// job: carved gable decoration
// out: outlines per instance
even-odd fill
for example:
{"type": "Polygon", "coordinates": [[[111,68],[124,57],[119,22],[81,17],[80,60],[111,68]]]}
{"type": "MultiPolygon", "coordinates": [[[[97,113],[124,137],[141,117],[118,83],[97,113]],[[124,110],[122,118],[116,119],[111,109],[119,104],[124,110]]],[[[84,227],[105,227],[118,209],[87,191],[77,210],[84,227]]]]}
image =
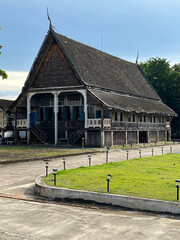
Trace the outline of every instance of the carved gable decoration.
{"type": "Polygon", "coordinates": [[[76,77],[74,72],[64,55],[59,47],[56,43],[53,43],[49,49],[37,74],[31,86],[32,87],[36,88],[53,87],[74,86],[81,85],[81,84],[78,78],[76,77]]]}

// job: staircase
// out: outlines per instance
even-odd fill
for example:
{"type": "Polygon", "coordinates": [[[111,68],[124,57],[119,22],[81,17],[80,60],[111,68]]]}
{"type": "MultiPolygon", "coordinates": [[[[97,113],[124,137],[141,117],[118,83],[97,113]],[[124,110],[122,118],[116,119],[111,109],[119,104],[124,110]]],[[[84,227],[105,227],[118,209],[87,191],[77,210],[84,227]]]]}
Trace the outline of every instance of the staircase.
{"type": "Polygon", "coordinates": [[[31,123],[30,129],[31,133],[42,143],[46,143],[46,133],[45,133],[36,126],[32,124],[31,123]]]}
{"type": "Polygon", "coordinates": [[[78,130],[76,136],[75,137],[71,139],[71,144],[76,144],[78,140],[80,140],[83,136],[84,138],[84,130],[78,130]]]}

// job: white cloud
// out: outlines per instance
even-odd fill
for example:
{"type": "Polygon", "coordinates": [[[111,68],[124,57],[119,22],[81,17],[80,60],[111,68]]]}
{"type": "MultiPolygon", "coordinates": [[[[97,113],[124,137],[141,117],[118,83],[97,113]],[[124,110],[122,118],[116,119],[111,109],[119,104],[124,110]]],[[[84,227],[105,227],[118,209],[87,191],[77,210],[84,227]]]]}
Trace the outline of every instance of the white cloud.
{"type": "Polygon", "coordinates": [[[28,72],[20,72],[6,71],[8,75],[8,79],[3,79],[5,80],[0,79],[0,99],[2,99],[15,100],[18,96],[20,93],[28,74],[28,72]]]}

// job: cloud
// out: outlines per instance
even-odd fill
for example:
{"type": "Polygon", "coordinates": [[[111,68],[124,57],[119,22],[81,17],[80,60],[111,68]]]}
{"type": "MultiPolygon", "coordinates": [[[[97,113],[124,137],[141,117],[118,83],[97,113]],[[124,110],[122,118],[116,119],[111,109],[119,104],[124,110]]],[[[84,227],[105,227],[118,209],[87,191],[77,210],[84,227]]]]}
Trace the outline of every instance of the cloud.
{"type": "Polygon", "coordinates": [[[8,75],[8,79],[2,80],[1,78],[0,81],[0,99],[16,100],[15,99],[17,98],[20,93],[28,74],[28,72],[22,72],[6,71],[8,75]]]}

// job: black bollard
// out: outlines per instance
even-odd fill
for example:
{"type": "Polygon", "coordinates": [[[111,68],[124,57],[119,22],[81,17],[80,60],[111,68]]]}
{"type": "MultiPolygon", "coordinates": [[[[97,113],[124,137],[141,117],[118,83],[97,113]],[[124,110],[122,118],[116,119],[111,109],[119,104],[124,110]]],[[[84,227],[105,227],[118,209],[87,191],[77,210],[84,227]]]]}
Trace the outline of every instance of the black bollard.
{"type": "Polygon", "coordinates": [[[88,155],[89,161],[89,166],[91,166],[91,155],[88,155]]]}
{"type": "Polygon", "coordinates": [[[163,147],[161,148],[162,150],[162,156],[163,154],[163,147]]]}
{"type": "Polygon", "coordinates": [[[54,185],[56,185],[56,181],[57,169],[53,169],[54,181],[54,185]]]}
{"type": "Polygon", "coordinates": [[[154,149],[152,149],[152,157],[153,155],[154,149]]]}
{"type": "Polygon", "coordinates": [[[139,155],[141,159],[141,150],[139,150],[139,155]]]}
{"type": "Polygon", "coordinates": [[[66,164],[65,158],[63,158],[63,162],[64,170],[66,169],[65,163],[66,164]]]}
{"type": "Polygon", "coordinates": [[[127,149],[127,161],[128,159],[129,151],[127,149]]]}
{"type": "Polygon", "coordinates": [[[177,191],[177,202],[179,199],[179,185],[176,185],[177,191]]]}

